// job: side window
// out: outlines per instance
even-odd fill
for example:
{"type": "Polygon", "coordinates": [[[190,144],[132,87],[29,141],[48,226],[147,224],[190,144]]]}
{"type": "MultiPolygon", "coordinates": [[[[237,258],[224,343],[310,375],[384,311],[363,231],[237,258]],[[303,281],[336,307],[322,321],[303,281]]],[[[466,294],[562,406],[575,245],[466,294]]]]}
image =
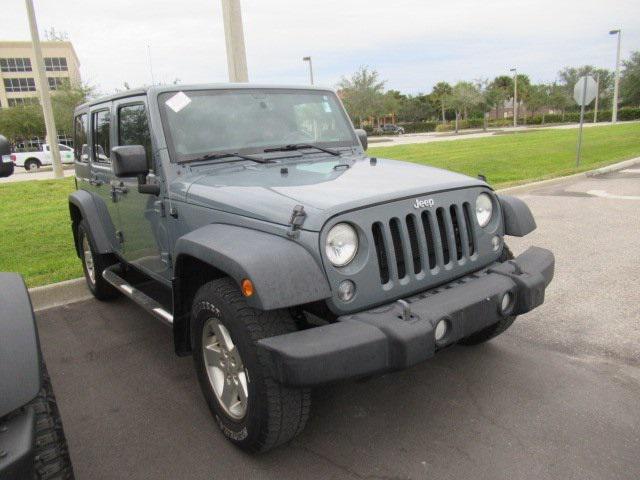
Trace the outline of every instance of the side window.
{"type": "Polygon", "coordinates": [[[93,113],[92,120],[92,145],[93,147],[94,161],[100,163],[110,163],[110,113],[108,110],[104,110],[93,113]]]}
{"type": "Polygon", "coordinates": [[[89,154],[87,142],[87,122],[88,118],[87,114],[82,114],[75,117],[74,126],[74,156],[76,161],[81,162],[89,162],[89,154]]]}
{"type": "Polygon", "coordinates": [[[118,144],[123,146],[128,145],[141,145],[145,148],[148,166],[153,169],[152,161],[150,133],[144,104],[137,104],[123,106],[118,109],[118,144]]]}

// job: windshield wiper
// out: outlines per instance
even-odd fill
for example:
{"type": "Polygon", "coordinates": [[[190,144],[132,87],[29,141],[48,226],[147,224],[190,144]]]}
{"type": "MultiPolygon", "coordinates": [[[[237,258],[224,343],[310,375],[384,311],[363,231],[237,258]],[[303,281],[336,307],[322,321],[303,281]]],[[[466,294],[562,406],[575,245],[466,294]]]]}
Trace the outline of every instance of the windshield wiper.
{"type": "MultiPolygon", "coordinates": [[[[265,159],[260,157],[252,157],[235,152],[233,153],[214,153],[206,154],[191,160],[185,161],[188,163],[209,160],[215,160],[229,158],[234,158],[251,161],[258,163],[274,163],[274,161],[269,159],[265,159]]],[[[231,161],[238,161],[236,160],[228,160],[231,161]]]]}
{"type": "Polygon", "coordinates": [[[322,147],[316,145],[310,144],[298,143],[300,144],[290,144],[283,146],[264,149],[264,152],[289,151],[293,151],[305,149],[316,149],[330,154],[336,156],[341,156],[340,152],[335,150],[322,147]]]}

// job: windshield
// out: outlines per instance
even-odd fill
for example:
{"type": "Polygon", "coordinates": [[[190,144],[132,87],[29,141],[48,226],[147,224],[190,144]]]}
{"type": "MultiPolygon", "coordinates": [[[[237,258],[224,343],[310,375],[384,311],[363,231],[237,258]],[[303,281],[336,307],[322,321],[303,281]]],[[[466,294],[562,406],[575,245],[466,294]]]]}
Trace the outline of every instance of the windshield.
{"type": "Polygon", "coordinates": [[[284,89],[229,89],[161,93],[159,100],[165,131],[170,150],[178,162],[192,160],[208,153],[229,152],[258,153],[267,148],[295,144],[310,144],[328,147],[351,146],[357,144],[352,128],[335,94],[325,91],[284,89]]]}

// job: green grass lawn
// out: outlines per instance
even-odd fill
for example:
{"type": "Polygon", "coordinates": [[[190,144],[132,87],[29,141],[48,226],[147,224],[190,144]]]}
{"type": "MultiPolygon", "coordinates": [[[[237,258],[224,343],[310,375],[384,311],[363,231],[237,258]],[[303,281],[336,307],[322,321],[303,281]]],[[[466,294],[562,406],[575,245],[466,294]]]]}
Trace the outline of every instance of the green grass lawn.
{"type": "Polygon", "coordinates": [[[32,181],[0,184],[0,271],[13,271],[22,273],[29,287],[56,282],[81,276],[82,272],[81,265],[74,251],[70,223],[67,197],[75,188],[73,178],[67,178],[60,180],[32,181]]]}
{"type": "Polygon", "coordinates": [[[482,172],[493,186],[504,186],[570,174],[588,170],[634,157],[640,156],[640,123],[584,128],[581,166],[576,169],[575,164],[577,129],[552,129],[517,132],[490,137],[384,147],[371,147],[368,151],[369,155],[398,159],[435,166],[474,176],[482,172]]]}
{"type": "MultiPolygon", "coordinates": [[[[640,124],[630,124],[589,128],[584,130],[584,145],[582,165],[579,169],[575,169],[575,151],[577,130],[542,130],[500,135],[491,137],[389,147],[376,147],[369,150],[370,155],[395,158],[441,167],[471,175],[485,174],[492,185],[499,186],[564,175],[594,168],[640,155],[640,124]]],[[[74,253],[68,209],[67,196],[74,188],[73,179],[36,181],[0,184],[0,271],[16,271],[23,274],[29,286],[42,285],[82,276],[81,264],[74,253]]]]}

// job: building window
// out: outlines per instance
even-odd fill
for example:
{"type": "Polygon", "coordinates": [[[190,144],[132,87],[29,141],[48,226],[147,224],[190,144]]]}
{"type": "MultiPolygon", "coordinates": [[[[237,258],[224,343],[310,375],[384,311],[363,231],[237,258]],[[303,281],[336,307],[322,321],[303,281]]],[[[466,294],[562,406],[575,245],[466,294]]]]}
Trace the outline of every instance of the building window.
{"type": "Polygon", "coordinates": [[[31,60],[28,58],[0,58],[0,72],[32,72],[31,60]]]}
{"type": "Polygon", "coordinates": [[[36,91],[35,82],[34,78],[9,78],[4,80],[4,85],[6,92],[27,92],[36,91]]]}
{"type": "Polygon", "coordinates": [[[34,97],[28,97],[26,98],[9,98],[8,101],[8,105],[9,107],[13,107],[38,104],[38,98],[34,97]]]}
{"type": "Polygon", "coordinates": [[[58,77],[48,77],[48,81],[50,90],[56,90],[63,86],[67,80],[66,78],[58,77]]]}
{"type": "Polygon", "coordinates": [[[66,71],[68,70],[66,58],[62,57],[45,57],[44,59],[45,63],[45,67],[46,71],[66,71]]]}

